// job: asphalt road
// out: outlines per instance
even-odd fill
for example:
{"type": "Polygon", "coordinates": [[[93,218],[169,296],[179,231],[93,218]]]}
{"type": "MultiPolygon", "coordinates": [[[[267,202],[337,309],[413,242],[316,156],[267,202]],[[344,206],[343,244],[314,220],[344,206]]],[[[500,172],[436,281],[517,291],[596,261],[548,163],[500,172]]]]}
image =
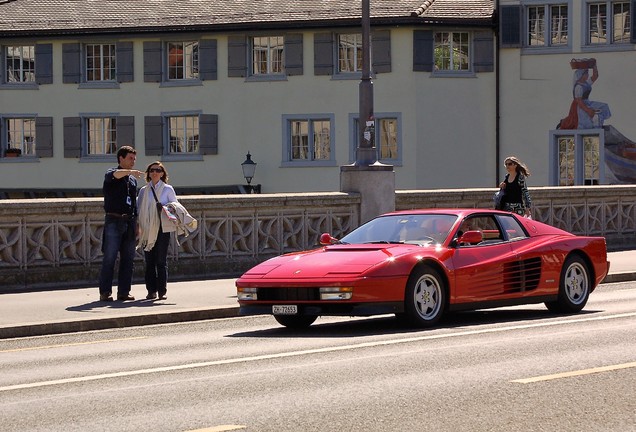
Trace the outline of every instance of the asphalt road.
{"type": "Polygon", "coordinates": [[[389,316],[361,319],[321,318],[308,330],[294,333],[279,326],[270,316],[236,318],[0,340],[0,423],[2,431],[229,431],[513,431],[636,431],[636,338],[636,284],[631,282],[602,285],[581,314],[565,316],[551,314],[541,305],[536,305],[456,314],[436,329],[416,332],[398,327],[389,316]]]}

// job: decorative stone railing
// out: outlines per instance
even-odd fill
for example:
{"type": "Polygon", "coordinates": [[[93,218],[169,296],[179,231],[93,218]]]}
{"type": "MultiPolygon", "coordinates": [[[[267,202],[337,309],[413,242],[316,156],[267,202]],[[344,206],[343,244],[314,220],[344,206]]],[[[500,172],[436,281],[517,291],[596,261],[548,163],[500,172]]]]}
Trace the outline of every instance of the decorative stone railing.
{"type": "MultiPolygon", "coordinates": [[[[180,246],[173,240],[169,253],[170,280],[205,278],[234,277],[254,264],[275,255],[315,247],[322,232],[329,232],[336,237],[344,235],[359,225],[361,196],[335,192],[298,194],[185,196],[179,199],[198,221],[199,229],[189,237],[180,240],[180,246]]],[[[0,200],[0,292],[96,285],[101,263],[101,239],[103,224],[103,200],[99,198],[0,200]]],[[[636,185],[615,186],[547,187],[530,188],[534,205],[533,218],[574,233],[606,236],[609,250],[636,248],[636,185]]],[[[491,208],[494,189],[451,189],[447,190],[396,191],[396,209],[435,207],[468,207],[491,208]]],[[[142,282],[143,256],[138,253],[135,277],[137,283],[142,282]]]]}

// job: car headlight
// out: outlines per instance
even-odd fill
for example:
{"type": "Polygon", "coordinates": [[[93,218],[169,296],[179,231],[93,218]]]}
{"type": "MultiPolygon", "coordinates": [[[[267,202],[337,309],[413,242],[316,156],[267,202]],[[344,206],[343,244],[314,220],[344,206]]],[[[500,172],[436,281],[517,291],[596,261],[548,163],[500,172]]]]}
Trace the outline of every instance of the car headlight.
{"type": "Polygon", "coordinates": [[[353,291],[353,287],[319,287],[320,295],[320,300],[348,300],[352,298],[353,291]]]}
{"type": "Polygon", "coordinates": [[[250,288],[238,287],[237,290],[237,296],[238,300],[257,300],[257,288],[250,288]]]}

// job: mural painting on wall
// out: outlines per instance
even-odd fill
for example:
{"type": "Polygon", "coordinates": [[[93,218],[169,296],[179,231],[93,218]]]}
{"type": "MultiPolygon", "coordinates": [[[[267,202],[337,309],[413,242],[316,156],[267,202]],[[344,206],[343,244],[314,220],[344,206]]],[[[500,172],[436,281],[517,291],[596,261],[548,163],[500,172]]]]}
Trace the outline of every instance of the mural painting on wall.
{"type": "Polygon", "coordinates": [[[597,80],[599,76],[596,58],[584,58],[582,59],[571,59],[570,64],[573,71],[573,78],[572,91],[573,99],[567,116],[560,121],[556,129],[603,129],[605,147],[604,152],[606,167],[606,180],[610,183],[636,183],[636,143],[628,139],[613,126],[603,124],[612,116],[608,103],[590,100],[590,94],[592,90],[592,86],[597,80]]]}

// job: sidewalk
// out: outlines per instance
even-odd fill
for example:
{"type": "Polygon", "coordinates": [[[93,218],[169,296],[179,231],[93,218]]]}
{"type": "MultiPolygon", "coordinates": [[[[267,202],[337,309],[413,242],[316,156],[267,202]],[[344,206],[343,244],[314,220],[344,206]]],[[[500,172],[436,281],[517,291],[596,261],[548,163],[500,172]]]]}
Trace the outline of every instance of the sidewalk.
{"type": "MultiPolygon", "coordinates": [[[[169,282],[168,300],[158,301],[145,300],[146,290],[143,284],[134,285],[131,293],[137,300],[129,302],[118,302],[106,303],[98,301],[98,288],[90,288],[8,294],[0,294],[0,339],[134,326],[233,317],[238,315],[238,306],[234,283],[235,279],[212,280],[177,282],[169,282]]],[[[609,252],[610,272],[603,283],[619,282],[636,280],[636,251],[609,252]]]]}

